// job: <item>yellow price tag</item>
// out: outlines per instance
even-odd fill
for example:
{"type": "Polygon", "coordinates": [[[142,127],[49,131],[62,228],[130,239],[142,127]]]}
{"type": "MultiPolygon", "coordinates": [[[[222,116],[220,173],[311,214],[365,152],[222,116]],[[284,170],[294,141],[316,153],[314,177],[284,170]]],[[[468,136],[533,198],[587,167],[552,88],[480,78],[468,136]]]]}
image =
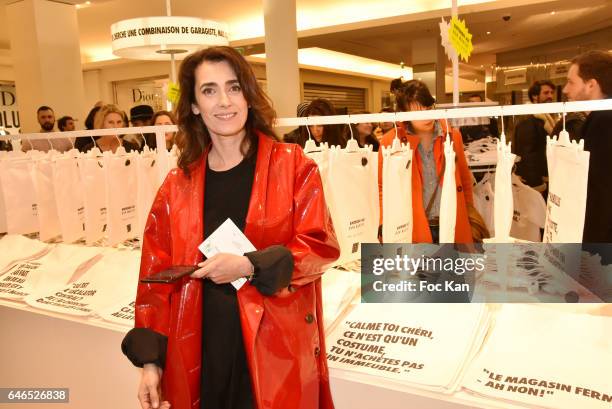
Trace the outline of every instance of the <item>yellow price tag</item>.
{"type": "Polygon", "coordinates": [[[168,86],[167,99],[170,103],[177,104],[179,99],[180,93],[180,89],[178,84],[176,83],[170,82],[168,86]]]}
{"type": "Polygon", "coordinates": [[[449,32],[448,33],[450,42],[460,58],[467,62],[473,50],[472,38],[472,34],[469,33],[464,20],[460,20],[456,17],[453,17],[450,22],[449,32]]]}

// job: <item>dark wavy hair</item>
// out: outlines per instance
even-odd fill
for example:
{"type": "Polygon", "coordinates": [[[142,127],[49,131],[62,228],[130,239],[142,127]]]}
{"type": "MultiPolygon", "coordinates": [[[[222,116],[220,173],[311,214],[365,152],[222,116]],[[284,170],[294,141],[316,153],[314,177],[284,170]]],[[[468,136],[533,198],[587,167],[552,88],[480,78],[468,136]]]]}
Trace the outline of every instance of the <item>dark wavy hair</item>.
{"type": "MultiPolygon", "coordinates": [[[[317,116],[328,116],[337,115],[336,110],[333,104],[330,100],[322,98],[317,98],[310,102],[310,103],[304,112],[304,117],[317,116]]],[[[345,125],[341,124],[337,124],[333,125],[323,125],[323,134],[321,142],[327,142],[330,146],[337,145],[343,147],[346,145],[346,140],[344,136],[344,129],[345,125]]],[[[308,132],[305,125],[300,128],[300,140],[296,142],[303,147],[308,139],[308,132]]]]}
{"type": "Polygon", "coordinates": [[[235,49],[226,46],[212,47],[198,51],[186,57],[180,66],[179,77],[180,96],[176,109],[177,124],[179,132],[177,139],[180,151],[178,166],[189,177],[189,167],[200,158],[211,143],[211,137],[200,115],[192,113],[192,104],[196,103],[195,95],[196,89],[195,71],[203,62],[227,62],[235,73],[246,101],[250,107],[245,125],[246,131],[246,136],[241,145],[241,149],[245,157],[252,157],[256,151],[258,140],[256,130],[277,140],[278,138],[273,129],[273,125],[276,115],[269,98],[260,87],[249,63],[235,49]]]}
{"type": "Polygon", "coordinates": [[[411,103],[418,103],[424,107],[428,108],[433,106],[436,102],[434,98],[431,94],[427,86],[424,82],[417,80],[410,80],[405,82],[399,90],[397,100],[397,110],[401,112],[404,111],[408,111],[411,103]]]}
{"type": "Polygon", "coordinates": [[[537,97],[540,95],[542,87],[544,86],[548,86],[550,88],[555,92],[556,88],[554,84],[549,80],[538,80],[533,83],[528,90],[528,95],[530,102],[534,102],[535,97],[537,97]]]}

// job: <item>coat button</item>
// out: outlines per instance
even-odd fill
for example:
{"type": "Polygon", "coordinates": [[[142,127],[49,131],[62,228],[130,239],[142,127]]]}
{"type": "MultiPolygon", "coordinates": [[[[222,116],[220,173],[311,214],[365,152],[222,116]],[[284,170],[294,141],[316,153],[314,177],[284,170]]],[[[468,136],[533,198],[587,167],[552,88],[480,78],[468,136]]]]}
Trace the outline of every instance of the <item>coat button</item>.
{"type": "Polygon", "coordinates": [[[288,291],[292,293],[296,291],[296,288],[292,285],[290,285],[287,287],[288,291]]]}
{"type": "Polygon", "coordinates": [[[313,323],[314,321],[314,316],[310,313],[308,313],[305,317],[305,321],[309,324],[313,323]]]}
{"type": "Polygon", "coordinates": [[[462,186],[457,186],[457,192],[462,192],[463,191],[462,186]]]}
{"type": "Polygon", "coordinates": [[[314,352],[315,357],[318,357],[320,354],[320,349],[319,347],[315,347],[314,352]]]}

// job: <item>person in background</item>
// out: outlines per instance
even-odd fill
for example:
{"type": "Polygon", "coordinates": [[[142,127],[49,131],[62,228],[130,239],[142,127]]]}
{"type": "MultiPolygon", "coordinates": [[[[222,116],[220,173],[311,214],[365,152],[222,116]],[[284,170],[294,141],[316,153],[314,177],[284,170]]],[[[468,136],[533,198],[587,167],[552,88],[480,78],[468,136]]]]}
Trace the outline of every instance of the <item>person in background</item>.
{"type": "MultiPolygon", "coordinates": [[[[590,153],[585,223],[583,234],[583,243],[612,243],[612,189],[610,183],[612,172],[612,110],[590,112],[581,130],[584,141],[584,149],[590,153]]],[[[567,83],[563,89],[564,93],[570,101],[576,101],[606,99],[612,98],[612,53],[605,51],[590,51],[573,58],[567,76],[567,83]]],[[[612,255],[609,247],[604,251],[600,253],[604,264],[612,263],[612,255]]]]}
{"type": "MultiPolygon", "coordinates": [[[[330,146],[336,145],[344,147],[347,142],[343,135],[343,125],[309,125],[307,131],[306,127],[299,127],[300,131],[296,140],[289,140],[285,142],[296,143],[303,147],[309,138],[309,132],[311,137],[317,145],[326,142],[330,146]]],[[[336,115],[335,109],[331,101],[322,98],[318,98],[310,102],[302,115],[306,117],[325,116],[336,115]]]]}
{"type": "MultiPolygon", "coordinates": [[[[132,127],[141,127],[150,126],[152,123],[152,118],[154,114],[154,111],[152,107],[148,105],[138,105],[130,108],[130,116],[129,120],[132,127]]],[[[135,134],[125,135],[124,139],[133,144],[138,144],[139,149],[143,149],[145,142],[150,149],[155,149],[156,145],[155,134],[148,133],[146,134],[135,134]]]]}
{"type": "MultiPolygon", "coordinates": [[[[388,132],[392,129],[394,128],[394,124],[391,120],[391,122],[380,122],[374,132],[375,135],[379,141],[381,140],[383,135],[388,132]]],[[[380,112],[381,113],[392,113],[394,112],[392,108],[390,107],[383,107],[380,112]]]]}
{"type": "Polygon", "coordinates": [[[69,116],[62,116],[58,121],[58,127],[59,131],[63,132],[70,131],[74,131],[75,129],[75,122],[73,118],[69,116]]]}
{"type": "MultiPolygon", "coordinates": [[[[562,115],[555,126],[552,131],[551,136],[553,135],[558,136],[563,129],[564,129],[568,132],[570,140],[573,141],[579,142],[579,140],[583,139],[582,132],[582,128],[585,122],[587,117],[587,113],[581,112],[570,112],[565,115],[565,120],[564,122],[562,115]]],[[[568,100],[566,94],[563,95],[563,100],[566,101],[568,100]]]]}
{"type": "MultiPolygon", "coordinates": [[[[155,112],[152,118],[152,125],[156,126],[161,125],[172,125],[176,124],[176,120],[173,113],[166,111],[163,110],[155,112]]],[[[171,150],[176,141],[175,140],[176,132],[168,132],[165,134],[166,148],[168,151],[171,150]]]]}
{"type": "MultiPolygon", "coordinates": [[[[298,127],[283,136],[283,141],[290,143],[294,143],[300,139],[300,127],[298,127]]],[[[303,117],[310,103],[308,102],[302,102],[296,106],[296,117],[303,117]]]]}
{"type": "Polygon", "coordinates": [[[403,86],[404,82],[402,77],[395,79],[391,81],[390,85],[391,103],[392,101],[394,111],[398,111],[397,102],[398,94],[403,86]]]}
{"type": "MultiPolygon", "coordinates": [[[[49,139],[24,140],[22,143],[22,150],[25,151],[33,150],[47,152],[52,149],[53,149],[59,152],[65,152],[73,148],[73,144],[70,138],[65,138],[54,136],[50,136],[49,139]]],[[[37,119],[40,126],[40,133],[50,133],[54,132],[55,124],[55,117],[53,109],[48,106],[40,106],[37,111],[37,119]]]]}
{"type": "MultiPolygon", "coordinates": [[[[464,118],[461,123],[463,124],[459,127],[464,144],[467,144],[471,142],[491,136],[496,138],[499,137],[499,132],[497,126],[497,120],[493,117],[489,117],[487,125],[485,118],[464,118]]],[[[477,104],[482,104],[484,101],[481,95],[477,93],[473,93],[468,98],[467,102],[477,104]]]]}
{"type": "Polygon", "coordinates": [[[55,125],[55,117],[53,109],[47,106],[40,106],[37,111],[37,119],[40,126],[40,133],[53,132],[55,125]]]}
{"type": "MultiPolygon", "coordinates": [[[[111,104],[108,104],[100,107],[94,118],[94,129],[101,129],[122,128],[126,127],[123,111],[115,105],[111,104]]],[[[91,140],[83,147],[83,151],[86,152],[93,148],[94,146],[99,148],[102,152],[109,151],[115,152],[119,146],[123,146],[127,152],[139,149],[138,145],[132,143],[117,135],[107,135],[103,136],[94,136],[92,142],[91,140]]],[[[81,138],[86,140],[88,138],[81,138]]]]}
{"type": "MultiPolygon", "coordinates": [[[[380,146],[391,146],[395,137],[399,138],[400,142],[409,143],[414,152],[412,169],[413,243],[439,243],[439,225],[442,176],[445,168],[445,161],[443,145],[447,129],[445,121],[423,120],[415,120],[397,124],[397,134],[394,128],[383,136],[380,146]]],[[[455,243],[473,243],[473,238],[468,213],[473,206],[472,185],[472,178],[464,152],[460,132],[454,128],[448,131],[452,137],[453,146],[456,156],[456,168],[455,173],[457,197],[457,211],[455,233],[455,243]]],[[[398,108],[402,111],[419,111],[433,109],[435,101],[425,83],[417,80],[410,80],[405,83],[398,95],[398,108]]],[[[381,207],[382,209],[382,174],[383,158],[381,149],[379,153],[379,188],[381,207]]]]}
{"type": "MultiPolygon", "coordinates": [[[[84,122],[85,128],[87,130],[94,130],[94,119],[96,114],[104,104],[99,100],[89,112],[84,122]]],[[[84,137],[80,137],[75,139],[75,148],[81,152],[85,153],[93,146],[91,136],[90,138],[84,137]]]]}
{"type": "Polygon", "coordinates": [[[479,94],[473,93],[475,94],[471,94],[468,98],[468,102],[473,103],[482,103],[483,101],[483,100],[480,94],[479,94]]]}
{"type": "MultiPolygon", "coordinates": [[[[351,132],[352,130],[352,135],[357,141],[359,146],[363,147],[366,145],[372,145],[373,151],[377,152],[380,144],[378,140],[374,134],[374,124],[369,122],[363,123],[350,124],[350,130],[347,126],[344,139],[349,140],[351,137],[351,132]]],[[[353,113],[354,115],[363,114],[371,114],[367,111],[358,111],[353,113]]]]}
{"type": "MultiPolygon", "coordinates": [[[[548,175],[546,155],[546,137],[551,134],[557,120],[551,114],[537,114],[535,115],[528,115],[517,124],[514,134],[513,153],[517,154],[520,158],[516,168],[516,174],[520,176],[525,183],[541,193],[545,194],[547,187],[546,182],[548,175]]],[[[555,86],[548,80],[535,81],[528,91],[528,95],[531,103],[550,103],[554,101],[555,86]]]]}
{"type": "Polygon", "coordinates": [[[143,367],[138,396],[142,408],[207,409],[333,409],[324,340],[321,294],[321,276],[326,267],[339,257],[339,249],[325,200],[317,165],[296,145],[278,142],[273,126],[276,115],[268,98],[260,87],[249,63],[232,47],[210,47],[187,56],[182,62],[179,74],[181,93],[176,110],[181,134],[179,168],[171,170],[157,193],[144,231],[140,272],[141,279],[178,265],[193,265],[196,271],[171,285],[138,283],[135,305],[135,327],[124,338],[121,349],[135,366],[143,367]],[[197,246],[229,219],[257,249],[243,255],[220,253],[205,260],[197,246]],[[238,291],[231,283],[240,278],[246,279],[238,291]]]}

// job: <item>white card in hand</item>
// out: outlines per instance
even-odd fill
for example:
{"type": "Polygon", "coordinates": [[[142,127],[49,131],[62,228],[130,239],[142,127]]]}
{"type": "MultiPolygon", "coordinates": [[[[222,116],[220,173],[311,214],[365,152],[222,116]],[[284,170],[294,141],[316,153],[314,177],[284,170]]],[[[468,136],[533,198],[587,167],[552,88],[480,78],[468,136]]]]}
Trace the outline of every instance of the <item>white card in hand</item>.
{"type": "MultiPolygon", "coordinates": [[[[238,255],[243,255],[248,252],[257,250],[248,239],[236,225],[229,218],[224,222],[202,243],[197,247],[208,259],[219,253],[226,253],[238,255]]],[[[242,277],[232,282],[232,285],[238,290],[247,282],[246,278],[242,277]]]]}

